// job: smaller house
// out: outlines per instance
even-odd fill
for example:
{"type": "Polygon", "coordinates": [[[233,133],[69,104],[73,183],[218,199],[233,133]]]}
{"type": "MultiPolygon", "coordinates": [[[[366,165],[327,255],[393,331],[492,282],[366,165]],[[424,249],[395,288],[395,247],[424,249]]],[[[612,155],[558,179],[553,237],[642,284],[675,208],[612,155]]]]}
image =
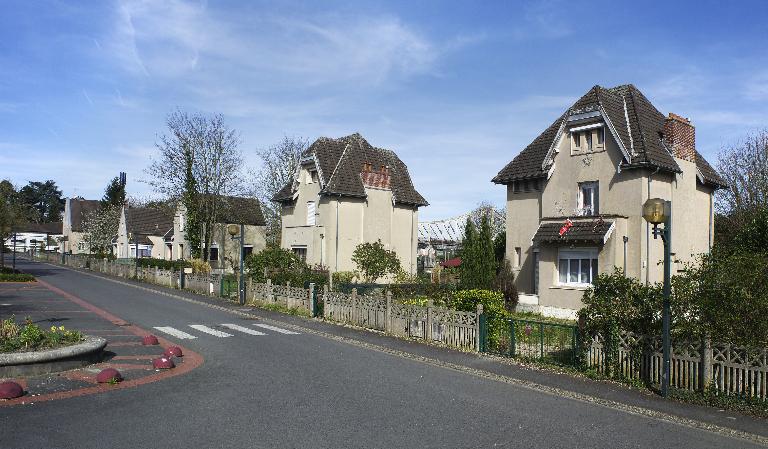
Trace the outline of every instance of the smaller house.
{"type": "Polygon", "coordinates": [[[117,236],[114,242],[113,251],[117,258],[132,258],[139,257],[149,257],[168,260],[173,260],[171,252],[172,247],[165,242],[173,238],[174,224],[174,215],[172,210],[163,208],[135,207],[130,207],[126,205],[121,210],[117,236]]]}
{"type": "Polygon", "coordinates": [[[272,199],[281,204],[281,247],[292,251],[310,265],[327,267],[331,272],[355,270],[355,266],[351,255],[359,244],[381,241],[385,248],[396,253],[404,270],[415,275],[417,268],[418,208],[429,204],[414,187],[406,165],[393,151],[372,146],[359,133],[336,139],[320,137],[302,154],[293,178],[272,199]]]}
{"type": "Polygon", "coordinates": [[[62,232],[63,236],[60,239],[60,252],[74,254],[86,254],[90,252],[87,244],[83,239],[84,232],[83,223],[87,216],[91,213],[97,211],[100,207],[100,201],[96,200],[87,200],[81,197],[66,198],[62,226],[62,232]]]}
{"type": "MultiPolygon", "coordinates": [[[[257,253],[266,248],[266,224],[262,211],[260,202],[254,198],[231,196],[225,196],[212,237],[211,247],[209,253],[209,263],[213,269],[225,272],[232,272],[239,264],[239,258],[240,244],[239,240],[233,240],[227,231],[227,224],[242,224],[244,231],[243,254],[246,258],[253,253],[257,253]]],[[[183,236],[181,229],[177,229],[175,240],[180,241],[179,236],[183,236]]]]}

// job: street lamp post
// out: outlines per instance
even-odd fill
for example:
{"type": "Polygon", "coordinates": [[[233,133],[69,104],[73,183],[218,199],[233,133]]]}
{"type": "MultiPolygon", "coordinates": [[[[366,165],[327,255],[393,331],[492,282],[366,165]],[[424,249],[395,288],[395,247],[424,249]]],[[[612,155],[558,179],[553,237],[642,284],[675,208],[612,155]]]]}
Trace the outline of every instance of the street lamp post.
{"type": "Polygon", "coordinates": [[[235,224],[230,224],[227,226],[227,230],[230,235],[232,240],[239,240],[239,269],[238,276],[239,280],[238,284],[239,288],[239,303],[244,306],[245,302],[244,281],[243,271],[244,271],[244,224],[239,225],[235,224]]]}
{"type": "Polygon", "coordinates": [[[672,231],[671,220],[671,202],[658,198],[652,198],[647,200],[643,206],[643,218],[653,225],[653,235],[655,240],[660,235],[664,245],[664,268],[663,291],[662,329],[663,349],[663,367],[661,387],[661,393],[663,397],[667,397],[669,392],[670,374],[670,327],[671,315],[670,308],[671,286],[671,239],[672,231]],[[659,224],[664,224],[663,229],[659,229],[659,224]]]}

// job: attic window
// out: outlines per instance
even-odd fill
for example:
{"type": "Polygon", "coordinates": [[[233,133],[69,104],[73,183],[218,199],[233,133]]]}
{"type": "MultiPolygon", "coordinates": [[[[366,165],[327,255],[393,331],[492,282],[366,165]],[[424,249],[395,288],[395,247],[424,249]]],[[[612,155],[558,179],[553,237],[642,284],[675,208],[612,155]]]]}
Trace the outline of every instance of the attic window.
{"type": "Polygon", "coordinates": [[[580,154],[589,153],[601,150],[604,148],[604,129],[602,123],[596,123],[570,129],[571,139],[571,153],[575,155],[580,154]]]}

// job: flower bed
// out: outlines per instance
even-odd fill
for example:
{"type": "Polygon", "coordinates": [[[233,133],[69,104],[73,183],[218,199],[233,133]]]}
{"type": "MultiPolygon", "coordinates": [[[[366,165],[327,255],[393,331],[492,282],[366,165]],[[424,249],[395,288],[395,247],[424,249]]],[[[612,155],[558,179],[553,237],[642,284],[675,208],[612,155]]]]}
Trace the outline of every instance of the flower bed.
{"type": "Polygon", "coordinates": [[[80,332],[66,329],[62,326],[52,326],[48,331],[41,328],[27,319],[21,324],[16,323],[15,318],[11,317],[0,322],[0,353],[7,353],[37,351],[56,348],[71,345],[82,342],[84,337],[80,332]]]}

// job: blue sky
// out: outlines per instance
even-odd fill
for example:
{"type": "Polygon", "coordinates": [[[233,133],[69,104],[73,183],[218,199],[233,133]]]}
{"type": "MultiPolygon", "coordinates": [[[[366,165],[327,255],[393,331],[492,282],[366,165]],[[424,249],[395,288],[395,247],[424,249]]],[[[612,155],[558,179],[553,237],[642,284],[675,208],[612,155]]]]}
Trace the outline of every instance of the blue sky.
{"type": "Polygon", "coordinates": [[[674,112],[692,119],[697,129],[697,148],[713,163],[719,148],[756,129],[768,126],[768,2],[681,1],[677,2],[559,1],[528,2],[426,1],[163,2],[159,1],[4,2],[0,19],[0,176],[20,185],[30,180],[55,179],[66,194],[98,198],[109,180],[120,171],[128,171],[129,193],[140,198],[152,195],[148,185],[140,183],[167,113],[178,107],[187,111],[222,112],[230,125],[240,131],[247,166],[258,168],[254,151],[277,142],[285,134],[314,138],[359,132],[375,145],[395,150],[408,165],[417,188],[432,204],[420,212],[423,219],[439,219],[461,214],[483,200],[503,205],[506,190],[489,182],[493,175],[592,85],[636,84],[663,113],[674,112]]]}

